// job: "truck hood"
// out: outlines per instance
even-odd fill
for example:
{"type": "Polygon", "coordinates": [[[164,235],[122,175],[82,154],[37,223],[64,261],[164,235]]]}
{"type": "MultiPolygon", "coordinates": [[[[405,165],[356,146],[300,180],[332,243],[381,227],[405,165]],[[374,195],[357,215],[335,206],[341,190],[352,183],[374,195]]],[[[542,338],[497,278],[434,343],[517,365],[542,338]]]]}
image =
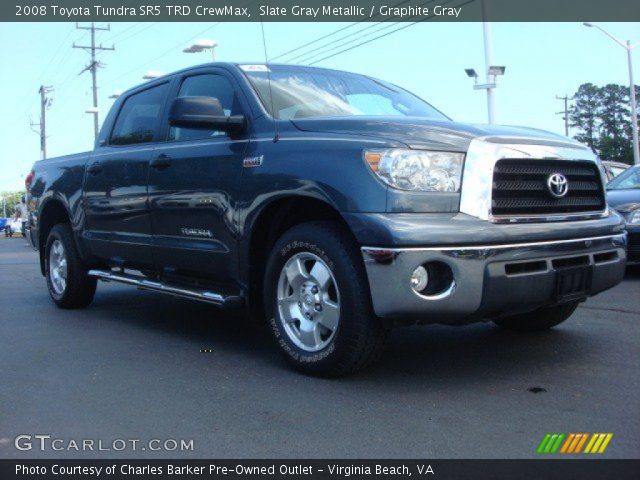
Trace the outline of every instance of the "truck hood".
{"type": "Polygon", "coordinates": [[[476,138],[483,137],[517,137],[522,142],[530,139],[532,144],[545,145],[559,145],[577,148],[585,148],[580,144],[565,137],[548,132],[531,128],[508,126],[466,124],[443,120],[436,120],[414,117],[363,117],[345,117],[294,119],[290,120],[295,127],[302,131],[358,135],[385,139],[402,143],[411,148],[422,149],[444,149],[450,151],[466,152],[471,141],[476,138]]]}

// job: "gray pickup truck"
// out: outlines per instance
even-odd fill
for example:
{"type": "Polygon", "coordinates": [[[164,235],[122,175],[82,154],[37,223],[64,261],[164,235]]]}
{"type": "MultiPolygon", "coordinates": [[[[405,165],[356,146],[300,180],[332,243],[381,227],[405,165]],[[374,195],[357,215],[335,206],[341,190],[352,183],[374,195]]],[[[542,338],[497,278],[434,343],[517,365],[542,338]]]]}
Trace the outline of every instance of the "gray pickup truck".
{"type": "Polygon", "coordinates": [[[87,307],[93,299],[97,280],[119,282],[175,296],[208,302],[229,309],[244,308],[265,317],[277,345],[296,368],[316,375],[342,375],[365,367],[381,354],[391,327],[407,324],[493,322],[502,327],[524,331],[550,328],[567,319],[583,299],[619,284],[624,274],[626,236],[623,219],[606,205],[602,167],[589,149],[564,137],[529,128],[469,125],[453,122],[434,107],[396,85],[361,75],[302,66],[214,63],[175,72],[129,90],[117,99],[104,123],[93,151],[37,162],[28,180],[30,215],[28,235],[40,255],[40,265],[53,301],[62,308],[87,307]]]}

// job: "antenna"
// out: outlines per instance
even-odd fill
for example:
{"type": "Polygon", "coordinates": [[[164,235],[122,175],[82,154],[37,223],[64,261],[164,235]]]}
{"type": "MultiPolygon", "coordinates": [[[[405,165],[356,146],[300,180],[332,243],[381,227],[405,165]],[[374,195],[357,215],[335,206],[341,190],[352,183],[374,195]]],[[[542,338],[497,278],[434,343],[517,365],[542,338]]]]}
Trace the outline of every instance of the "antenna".
{"type": "Polygon", "coordinates": [[[273,119],[274,129],[274,142],[277,142],[279,138],[277,123],[274,107],[272,86],[271,81],[270,71],[268,63],[268,56],[266,39],[263,21],[260,21],[262,35],[264,54],[268,85],[270,101],[271,110],[271,114],[273,119]]]}

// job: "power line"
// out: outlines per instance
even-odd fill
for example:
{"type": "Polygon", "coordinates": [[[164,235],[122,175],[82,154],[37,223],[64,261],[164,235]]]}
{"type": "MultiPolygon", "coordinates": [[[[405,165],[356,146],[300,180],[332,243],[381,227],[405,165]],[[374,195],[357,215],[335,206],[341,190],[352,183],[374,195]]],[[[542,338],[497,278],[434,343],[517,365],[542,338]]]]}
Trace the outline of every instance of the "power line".
{"type": "Polygon", "coordinates": [[[53,63],[54,60],[62,50],[62,49],[66,42],[74,31],[74,29],[71,29],[63,39],[59,46],[55,52],[50,58],[44,69],[41,74],[40,79],[42,80],[47,72],[49,68],[53,63]]]}
{"type": "MultiPolygon", "coordinates": [[[[358,40],[382,31],[387,30],[404,22],[394,22],[389,24],[385,23],[380,26],[380,24],[374,24],[364,29],[354,32],[353,33],[321,47],[316,50],[308,52],[298,57],[289,60],[297,63],[305,63],[317,57],[345,46],[343,41],[350,37],[360,34],[358,40]],[[373,27],[381,27],[363,35],[362,32],[373,27]],[[323,48],[335,43],[339,43],[333,47],[326,49],[323,48]]],[[[356,40],[349,40],[347,44],[352,42],[356,40]]]]}
{"type": "MultiPolygon", "coordinates": [[[[131,28],[127,29],[112,37],[108,39],[108,42],[113,43],[120,44],[140,34],[157,25],[158,22],[154,22],[152,23],[144,24],[144,27],[141,29],[116,41],[117,37],[131,30],[131,28]]],[[[138,26],[137,24],[133,27],[138,26]]]]}
{"type": "MultiPolygon", "coordinates": [[[[105,85],[111,85],[117,81],[142,67],[146,66],[162,58],[176,49],[182,47],[184,43],[187,43],[195,39],[223,23],[224,22],[216,22],[211,25],[193,36],[171,47],[156,57],[145,62],[141,64],[138,64],[133,68],[116,77],[109,80],[105,85]]],[[[246,7],[251,5],[258,0],[252,0],[241,6],[246,7]]]]}
{"type": "MultiPolygon", "coordinates": [[[[318,48],[318,49],[307,52],[301,56],[303,57],[296,63],[305,63],[327,53],[346,46],[354,41],[362,40],[362,37],[367,37],[376,33],[384,31],[403,23],[402,21],[397,21],[392,23],[383,23],[382,25],[376,23],[333,41],[318,48]],[[358,37],[357,39],[349,40],[345,45],[344,41],[348,38],[361,33],[367,30],[375,27],[379,27],[374,30],[358,37]],[[337,43],[337,45],[326,50],[325,47],[337,43]]],[[[429,0],[419,5],[419,7],[423,7],[430,3],[434,3],[436,0],[429,0]]],[[[400,18],[399,14],[390,18],[400,18]]],[[[408,18],[416,18],[417,14],[408,18]]],[[[450,0],[442,5],[449,3],[454,0],[450,0]]],[[[396,4],[398,7],[400,4],[396,4]]]]}
{"type": "Polygon", "coordinates": [[[176,49],[183,46],[184,43],[187,43],[192,40],[207,32],[217,26],[223,22],[217,22],[200,32],[186,40],[178,44],[173,46],[158,56],[141,64],[137,64],[135,67],[112,79],[107,82],[106,85],[110,85],[120,79],[137,70],[141,67],[148,65],[162,58],[176,49]]]}
{"type": "MultiPolygon", "coordinates": [[[[356,25],[359,25],[366,22],[362,21],[354,22],[344,27],[339,28],[327,34],[321,36],[304,44],[280,54],[271,59],[274,60],[281,58],[289,54],[300,50],[306,47],[330,37],[338,33],[342,33],[346,30],[356,25]]],[[[374,24],[352,33],[346,36],[319,47],[317,48],[322,48],[348,37],[378,25],[374,23],[374,24]]],[[[303,52],[302,54],[286,60],[287,62],[292,61],[301,56],[304,56],[311,52],[303,52]]],[[[407,2],[410,0],[404,0],[392,6],[397,7],[407,2]]],[[[374,18],[380,15],[379,13],[371,17],[374,18]]]]}
{"type": "MultiPolygon", "coordinates": [[[[429,20],[431,18],[425,18],[414,22],[413,22],[396,29],[359,43],[348,47],[335,53],[331,54],[309,63],[309,65],[314,65],[318,63],[327,59],[331,58],[364,45],[397,32],[411,27],[415,25],[429,20]]],[[[456,5],[456,7],[461,7],[468,4],[472,3],[476,0],[469,0],[460,4],[456,5]]],[[[450,1],[448,2],[442,2],[442,6],[452,2],[450,1]]]]}

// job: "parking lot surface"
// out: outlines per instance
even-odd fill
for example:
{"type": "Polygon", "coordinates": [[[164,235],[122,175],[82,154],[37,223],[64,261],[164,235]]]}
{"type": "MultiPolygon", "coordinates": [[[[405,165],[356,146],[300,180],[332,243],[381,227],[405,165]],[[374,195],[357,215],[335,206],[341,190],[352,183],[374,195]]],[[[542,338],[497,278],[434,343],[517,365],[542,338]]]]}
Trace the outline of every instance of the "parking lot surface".
{"type": "Polygon", "coordinates": [[[219,311],[215,307],[112,284],[100,284],[94,303],[87,310],[63,311],[50,301],[36,255],[20,238],[0,239],[0,458],[126,458],[535,458],[538,444],[547,432],[610,432],[614,435],[603,458],[639,458],[640,446],[640,270],[629,270],[623,284],[584,303],[568,321],[551,331],[535,334],[519,334],[502,331],[490,323],[459,328],[436,326],[397,329],[381,362],[358,375],[335,380],[308,378],[289,369],[271,342],[267,330],[244,318],[219,311]],[[151,439],[193,440],[193,450],[77,451],[71,445],[84,439],[101,440],[103,448],[113,447],[115,439],[139,439],[143,446],[151,439]],[[42,434],[61,439],[62,451],[40,450],[35,440],[30,450],[19,450],[13,445],[16,436],[42,434]]]}

